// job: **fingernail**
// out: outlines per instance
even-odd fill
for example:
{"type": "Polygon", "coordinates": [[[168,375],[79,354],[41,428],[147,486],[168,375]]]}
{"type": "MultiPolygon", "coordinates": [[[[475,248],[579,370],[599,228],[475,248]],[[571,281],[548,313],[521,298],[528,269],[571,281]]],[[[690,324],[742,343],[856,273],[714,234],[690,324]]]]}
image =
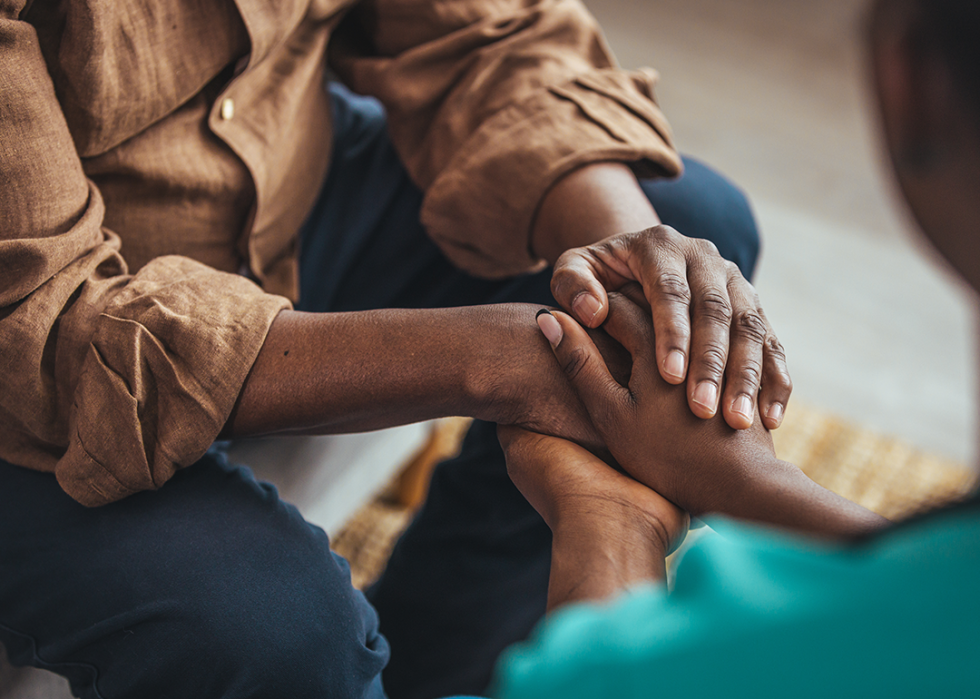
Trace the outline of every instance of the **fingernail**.
{"type": "Polygon", "coordinates": [[[732,408],[733,412],[737,413],[744,416],[751,422],[754,416],[753,404],[751,400],[748,396],[742,395],[735,400],[732,408]]]}
{"type": "Polygon", "coordinates": [[[778,423],[781,419],[783,414],[783,406],[779,403],[773,403],[769,408],[767,412],[767,416],[770,420],[778,423]]]}
{"type": "Polygon", "coordinates": [[[668,354],[664,362],[664,369],[666,374],[679,380],[684,378],[685,364],[685,358],[683,353],[677,350],[671,350],[668,354]]]}
{"type": "Polygon", "coordinates": [[[579,294],[573,302],[572,308],[577,317],[583,322],[591,326],[591,322],[602,307],[601,303],[593,296],[586,292],[579,294]]]}
{"type": "Polygon", "coordinates": [[[703,381],[696,386],[693,398],[694,402],[708,409],[712,414],[715,412],[717,403],[717,394],[718,390],[716,385],[709,381],[703,381]]]}
{"type": "Polygon", "coordinates": [[[536,316],[536,320],[539,327],[553,348],[559,344],[562,338],[563,334],[561,326],[555,318],[549,311],[542,309],[536,316]]]}

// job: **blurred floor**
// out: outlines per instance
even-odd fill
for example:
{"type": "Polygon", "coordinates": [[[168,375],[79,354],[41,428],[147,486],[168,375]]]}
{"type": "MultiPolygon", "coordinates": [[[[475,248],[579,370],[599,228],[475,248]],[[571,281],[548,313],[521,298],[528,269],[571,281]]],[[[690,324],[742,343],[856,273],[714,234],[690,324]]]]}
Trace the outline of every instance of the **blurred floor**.
{"type": "Polygon", "coordinates": [[[973,463],[976,401],[972,304],[936,262],[926,261],[914,229],[894,197],[877,149],[874,112],[867,94],[862,37],[863,0],[586,0],[624,67],[650,65],[660,70],[659,100],[673,126],[679,149],[713,164],[740,184],[752,198],[764,237],[764,250],[756,284],[768,315],[786,347],[796,387],[794,397],[937,452],[973,463]]]}

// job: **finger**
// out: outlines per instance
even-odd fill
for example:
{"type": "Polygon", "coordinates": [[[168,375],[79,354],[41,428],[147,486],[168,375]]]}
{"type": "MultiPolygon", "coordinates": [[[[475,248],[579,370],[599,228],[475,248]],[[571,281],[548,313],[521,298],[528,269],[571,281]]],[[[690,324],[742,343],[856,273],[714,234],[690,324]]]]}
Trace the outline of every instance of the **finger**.
{"type": "Polygon", "coordinates": [[[636,282],[627,282],[616,291],[625,296],[647,314],[649,315],[652,310],[641,285],[636,282]]]}
{"type": "Polygon", "coordinates": [[[651,373],[659,379],[656,358],[656,341],[649,314],[627,297],[617,292],[613,292],[608,295],[610,307],[603,329],[629,352],[633,365],[630,384],[640,387],[649,379],[651,373]]]}
{"type": "Polygon", "coordinates": [[[512,447],[517,447],[532,438],[533,433],[520,427],[512,425],[502,425],[498,424],[497,429],[498,440],[503,450],[506,451],[512,447]]]}
{"type": "Polygon", "coordinates": [[[642,285],[645,297],[649,304],[656,336],[656,355],[661,376],[670,384],[682,384],[688,371],[691,334],[691,289],[688,283],[687,261],[683,251],[683,236],[665,226],[658,226],[635,247],[635,254],[631,261],[631,268],[642,285]]]}
{"type": "Polygon", "coordinates": [[[581,452],[590,453],[582,447],[564,439],[539,433],[514,425],[503,425],[497,424],[497,431],[498,440],[502,448],[507,454],[518,454],[525,459],[538,459],[550,457],[557,451],[563,451],[575,453],[581,452]]]}
{"type": "Polygon", "coordinates": [[[539,470],[534,464],[547,457],[549,444],[559,440],[513,425],[497,425],[498,440],[506,456],[508,472],[520,488],[524,480],[520,475],[527,466],[540,475],[539,470]]]}
{"type": "Polygon", "coordinates": [[[614,380],[594,343],[585,330],[571,317],[558,311],[552,313],[544,309],[536,315],[539,327],[551,345],[561,368],[572,385],[597,429],[606,441],[612,427],[624,418],[623,411],[632,402],[629,391],[614,380]]]}
{"type": "Polygon", "coordinates": [[[615,289],[628,281],[597,255],[595,246],[571,249],[562,254],[555,264],[551,282],[552,293],[558,303],[586,327],[596,328],[604,321],[608,310],[607,289],[615,289]]]}
{"type": "Polygon", "coordinates": [[[692,296],[691,312],[692,318],[692,332],[690,366],[688,374],[688,394],[689,404],[694,414],[702,418],[712,418],[717,411],[721,387],[728,356],[732,309],[727,286],[729,276],[728,263],[718,256],[715,247],[708,241],[698,241],[699,247],[689,260],[688,275],[692,296]]]}
{"type": "Polygon", "coordinates": [[[736,270],[729,279],[728,292],[732,305],[732,319],[728,360],[725,372],[725,387],[722,402],[724,419],[733,429],[745,429],[753,424],[756,411],[756,404],[762,377],[763,345],[768,333],[768,326],[761,312],[757,294],[754,289],[736,270]]]}
{"type": "Polygon", "coordinates": [[[768,330],[763,346],[763,367],[761,387],[759,398],[759,409],[764,425],[770,429],[776,429],[781,425],[793,388],[793,384],[786,363],[785,353],[781,344],[773,332],[764,313],[760,309],[768,330]]]}

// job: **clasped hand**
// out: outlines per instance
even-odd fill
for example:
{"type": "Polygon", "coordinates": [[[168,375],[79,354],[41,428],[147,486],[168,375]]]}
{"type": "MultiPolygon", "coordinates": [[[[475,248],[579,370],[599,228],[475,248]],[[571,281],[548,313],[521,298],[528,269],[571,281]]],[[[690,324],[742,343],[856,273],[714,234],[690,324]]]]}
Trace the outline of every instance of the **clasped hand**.
{"type": "Polygon", "coordinates": [[[610,293],[609,312],[602,328],[626,349],[632,359],[632,370],[628,382],[622,383],[613,377],[589,334],[575,320],[560,312],[538,314],[538,323],[552,345],[555,355],[613,458],[628,474],[694,515],[727,509],[728,502],[744,484],[765,475],[754,471],[768,468],[776,461],[769,430],[757,419],[747,429],[735,430],[719,418],[707,420],[697,418],[688,411],[682,390],[665,382],[658,371],[654,330],[644,309],[622,293],[610,293]]]}
{"type": "Polygon", "coordinates": [[[633,282],[637,283],[649,308],[655,334],[646,337],[655,343],[655,364],[663,381],[675,385],[687,382],[687,401],[692,412],[700,418],[711,418],[718,412],[719,400],[726,423],[736,429],[749,428],[758,412],[767,428],[778,428],[792,389],[783,351],[767,320],[753,287],[744,279],[735,264],[723,259],[710,241],[687,238],[668,226],[660,225],[642,231],[611,236],[592,245],[570,249],[557,259],[552,280],[552,293],[559,304],[587,328],[598,328],[610,315],[609,291],[616,291],[633,282]]]}

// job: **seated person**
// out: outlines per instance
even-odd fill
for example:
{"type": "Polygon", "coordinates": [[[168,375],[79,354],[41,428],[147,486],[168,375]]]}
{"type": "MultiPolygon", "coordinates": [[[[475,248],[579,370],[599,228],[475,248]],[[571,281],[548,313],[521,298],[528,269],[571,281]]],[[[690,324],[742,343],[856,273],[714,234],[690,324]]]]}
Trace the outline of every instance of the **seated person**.
{"type": "MultiPolygon", "coordinates": [[[[500,428],[513,479],[554,530],[549,606],[553,611],[528,643],[512,648],[498,666],[494,695],[508,699],[531,697],[750,697],[979,696],[980,684],[973,665],[980,650],[980,600],[975,587],[980,574],[980,498],[962,502],[895,525],[813,484],[795,467],[776,458],[769,435],[762,425],[737,433],[716,419],[702,424],[676,408],[685,397],[658,377],[652,330],[639,294],[612,298],[606,329],[630,351],[634,362],[627,386],[613,379],[582,327],[561,312],[539,315],[539,324],[625,475],[572,443],[511,428],[500,428]],[[688,551],[678,568],[673,591],[665,592],[664,555],[684,536],[689,515],[715,513],[752,522],[712,519],[719,536],[706,536],[688,551]]],[[[966,0],[877,0],[870,30],[875,85],[886,143],[900,188],[925,234],[974,290],[980,289],[980,45],[980,5],[966,0]]]]}
{"type": "Polygon", "coordinates": [[[551,532],[509,480],[493,422],[513,423],[597,446],[601,442],[532,320],[540,305],[558,303],[594,328],[607,314],[605,289],[636,278],[654,299],[664,377],[690,388],[687,412],[747,429],[755,407],[776,427],[792,388],[769,330],[728,323],[759,311],[748,283],[759,243],[745,197],[721,175],[678,154],[654,95],[654,74],[618,69],[596,23],[580,0],[246,0],[13,1],[0,3],[0,640],[13,664],[43,667],[67,676],[76,695],[87,697],[427,697],[485,690],[499,652],[528,633],[545,612],[551,532]],[[462,454],[437,468],[429,499],[368,597],[352,587],[346,563],[330,551],[327,537],[245,469],[231,464],[213,442],[266,433],[337,433],[381,428],[446,415],[477,417],[462,454]],[[759,356],[767,369],[767,385],[741,366],[759,356]],[[732,310],[719,319],[719,299],[732,310]]]}

